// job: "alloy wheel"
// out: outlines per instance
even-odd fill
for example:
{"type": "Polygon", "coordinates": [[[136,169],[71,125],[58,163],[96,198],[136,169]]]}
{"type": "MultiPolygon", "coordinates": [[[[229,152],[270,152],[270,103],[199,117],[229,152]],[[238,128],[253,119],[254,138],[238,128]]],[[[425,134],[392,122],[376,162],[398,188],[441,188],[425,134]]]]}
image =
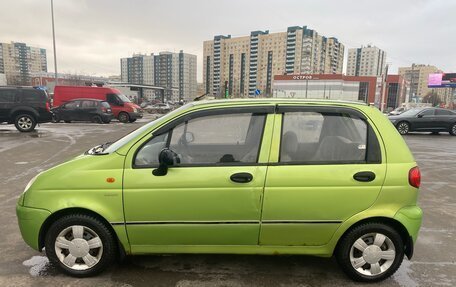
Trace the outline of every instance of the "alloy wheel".
{"type": "Polygon", "coordinates": [[[397,127],[398,130],[401,135],[407,134],[409,131],[409,124],[405,122],[401,122],[403,123],[400,123],[397,127]]]}
{"type": "Polygon", "coordinates": [[[64,230],[60,232],[55,241],[55,252],[59,261],[69,268],[75,270],[86,270],[96,265],[101,259],[103,252],[103,244],[99,236],[91,229],[85,226],[78,225],[74,225],[64,229],[64,230]]]}
{"type": "Polygon", "coordinates": [[[391,239],[381,233],[369,233],[357,239],[353,244],[350,250],[350,261],[353,268],[362,275],[369,276],[377,276],[387,271],[392,265],[396,256],[396,249],[391,239]]]}
{"type": "Polygon", "coordinates": [[[32,127],[33,123],[30,117],[24,116],[23,116],[18,119],[18,125],[21,129],[25,130],[29,130],[32,127]]]}

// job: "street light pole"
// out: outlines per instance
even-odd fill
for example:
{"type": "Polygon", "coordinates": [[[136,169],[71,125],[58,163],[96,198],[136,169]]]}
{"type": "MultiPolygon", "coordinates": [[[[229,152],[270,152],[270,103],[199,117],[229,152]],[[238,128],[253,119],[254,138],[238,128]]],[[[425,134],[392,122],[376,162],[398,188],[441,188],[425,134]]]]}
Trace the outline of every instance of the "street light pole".
{"type": "Polygon", "coordinates": [[[53,45],[54,59],[55,77],[55,86],[57,86],[58,82],[57,62],[56,49],[55,33],[54,20],[54,13],[53,4],[53,0],[51,0],[51,9],[52,23],[52,27],[53,45]]]}

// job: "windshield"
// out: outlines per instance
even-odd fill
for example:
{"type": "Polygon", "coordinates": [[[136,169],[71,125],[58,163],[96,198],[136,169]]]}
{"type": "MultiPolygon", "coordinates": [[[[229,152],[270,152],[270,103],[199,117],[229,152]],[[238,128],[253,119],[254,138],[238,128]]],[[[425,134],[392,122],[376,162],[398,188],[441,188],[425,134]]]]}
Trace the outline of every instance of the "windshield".
{"type": "Polygon", "coordinates": [[[127,103],[131,102],[129,98],[122,94],[117,94],[117,96],[123,103],[127,103]]]}
{"type": "Polygon", "coordinates": [[[190,104],[187,104],[177,109],[172,112],[167,114],[164,116],[146,124],[139,128],[131,132],[118,140],[111,144],[107,148],[103,150],[103,153],[110,153],[115,151],[138,136],[142,133],[147,130],[154,125],[159,121],[165,121],[173,117],[174,117],[175,114],[179,113],[183,110],[187,109],[190,104]]]}
{"type": "Polygon", "coordinates": [[[423,110],[424,109],[417,108],[413,108],[415,109],[411,109],[406,111],[401,114],[401,116],[414,116],[423,110]]]}

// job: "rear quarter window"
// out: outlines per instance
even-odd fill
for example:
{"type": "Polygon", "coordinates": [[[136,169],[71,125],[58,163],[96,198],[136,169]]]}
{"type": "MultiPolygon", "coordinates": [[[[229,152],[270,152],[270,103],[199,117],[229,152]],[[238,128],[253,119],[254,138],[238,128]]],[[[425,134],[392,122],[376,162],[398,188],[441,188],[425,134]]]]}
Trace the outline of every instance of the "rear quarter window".
{"type": "Polygon", "coordinates": [[[46,99],[46,95],[44,92],[37,90],[22,90],[21,97],[21,101],[24,102],[37,103],[46,102],[47,98],[46,99]]]}

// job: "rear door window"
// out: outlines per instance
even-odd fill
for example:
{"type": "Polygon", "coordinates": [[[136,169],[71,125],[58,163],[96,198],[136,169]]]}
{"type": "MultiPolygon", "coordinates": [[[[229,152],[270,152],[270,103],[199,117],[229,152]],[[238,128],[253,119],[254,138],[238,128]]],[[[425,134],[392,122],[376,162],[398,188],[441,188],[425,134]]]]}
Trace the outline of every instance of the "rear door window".
{"type": "Polygon", "coordinates": [[[374,133],[366,121],[349,113],[340,112],[316,111],[290,112],[283,113],[282,135],[281,139],[280,156],[279,161],[283,163],[324,164],[365,163],[372,160],[378,162],[380,154],[379,145],[374,133]],[[371,156],[368,156],[368,137],[372,149],[371,156]]]}
{"type": "Polygon", "coordinates": [[[452,116],[450,115],[456,116],[456,113],[453,112],[448,110],[447,110],[440,109],[436,110],[436,115],[439,116],[452,116]]]}

